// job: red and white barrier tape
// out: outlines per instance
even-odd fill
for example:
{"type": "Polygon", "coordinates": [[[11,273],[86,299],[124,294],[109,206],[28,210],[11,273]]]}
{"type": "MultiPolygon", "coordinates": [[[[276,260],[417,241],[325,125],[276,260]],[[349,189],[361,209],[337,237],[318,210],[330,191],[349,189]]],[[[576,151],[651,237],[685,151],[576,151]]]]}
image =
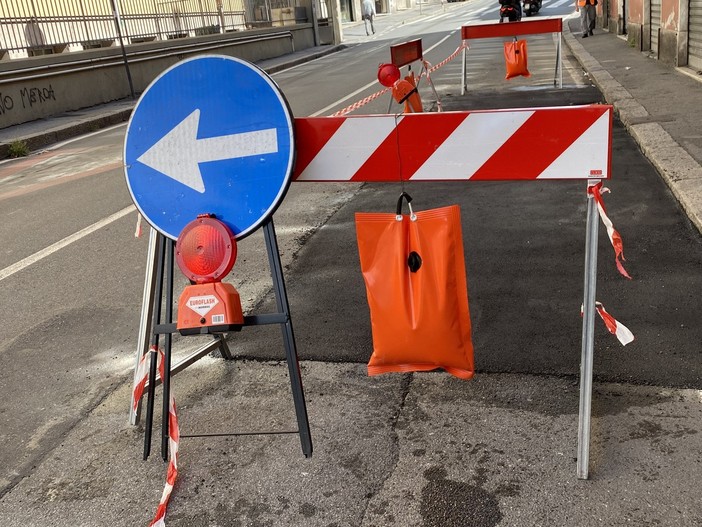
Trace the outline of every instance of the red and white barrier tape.
{"type": "MultiPolygon", "coordinates": [[[[338,111],[331,115],[333,117],[343,116],[358,109],[379,97],[392,89],[390,88],[385,88],[343,109],[338,111]]],[[[422,73],[417,80],[417,82],[425,75],[429,78],[429,73],[433,72],[446,64],[455,58],[463,49],[468,47],[465,43],[456,49],[451,55],[436,65],[429,68],[426,66],[430,66],[428,62],[422,61],[426,71],[422,73]]]]}
{"type": "Polygon", "coordinates": [[[384,89],[373,94],[359,101],[348,107],[338,111],[330,116],[335,117],[343,116],[361,107],[375,99],[379,97],[390,90],[392,88],[384,88],[384,89]]]}
{"type": "Polygon", "coordinates": [[[604,307],[600,302],[596,302],[596,308],[598,313],[604,322],[610,333],[614,334],[621,343],[624,346],[634,340],[635,338],[632,332],[625,326],[606,311],[604,307]]]}
{"type": "Polygon", "coordinates": [[[142,224],[143,218],[141,214],[137,213],[138,216],[137,219],[136,227],[134,236],[137,238],[141,237],[142,233],[142,224]]]}
{"type": "Polygon", "coordinates": [[[618,271],[626,278],[631,279],[631,277],[624,268],[622,263],[625,259],[623,253],[623,243],[620,235],[613,225],[606,212],[601,194],[603,192],[611,192],[608,188],[602,186],[602,181],[596,184],[588,187],[587,193],[592,195],[596,202],[598,209],[599,215],[606,228],[608,236],[615,252],[615,260],[618,271]]]}
{"type": "MultiPolygon", "coordinates": [[[[455,50],[452,54],[442,61],[431,67],[426,70],[430,73],[442,67],[449,62],[455,58],[463,49],[467,49],[468,45],[464,43],[455,50]]],[[[427,61],[426,64],[430,64],[427,61]]]]}
{"type": "MultiPolygon", "coordinates": [[[[633,341],[635,338],[632,332],[624,325],[607,312],[604,307],[600,302],[596,302],[595,306],[598,313],[604,322],[609,332],[615,335],[622,345],[624,346],[633,341]]],[[[583,308],[581,305],[581,317],[583,314],[583,308]]]]}
{"type": "Polygon", "coordinates": [[[136,421],[138,407],[144,392],[146,383],[148,379],[148,359],[150,356],[150,351],[142,356],[137,366],[134,378],[132,404],[131,413],[135,423],[136,421]]]}
{"type": "MultiPolygon", "coordinates": [[[[167,472],[166,483],[155,515],[148,527],[165,527],[165,515],[168,504],[177,476],[177,463],[179,440],[180,436],[174,396],[171,393],[169,403],[169,447],[170,457],[167,472]]],[[[142,356],[137,368],[137,373],[133,392],[133,403],[132,412],[136,415],[137,408],[144,391],[148,376],[148,358],[155,349],[153,346],[150,352],[142,356]]],[[[165,376],[164,357],[163,351],[158,348],[158,369],[162,380],[165,376]]]]}

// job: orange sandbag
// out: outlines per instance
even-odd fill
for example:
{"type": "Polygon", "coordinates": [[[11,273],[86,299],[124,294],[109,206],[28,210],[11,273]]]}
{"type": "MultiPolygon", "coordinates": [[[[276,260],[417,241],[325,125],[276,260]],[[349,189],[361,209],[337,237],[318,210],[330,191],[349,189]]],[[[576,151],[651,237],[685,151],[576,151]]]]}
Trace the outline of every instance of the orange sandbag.
{"type": "Polygon", "coordinates": [[[355,218],[359,253],[370,312],[373,346],[373,351],[368,366],[368,375],[375,375],[388,372],[428,371],[440,368],[461,379],[471,379],[474,371],[467,287],[459,206],[456,205],[414,213],[401,215],[402,198],[412,201],[404,192],[398,202],[397,213],[356,213],[355,218]]]}
{"type": "Polygon", "coordinates": [[[530,77],[530,73],[527,67],[527,44],[526,40],[514,40],[513,42],[504,42],[504,51],[506,67],[506,79],[509,79],[518,76],[530,77]]]}

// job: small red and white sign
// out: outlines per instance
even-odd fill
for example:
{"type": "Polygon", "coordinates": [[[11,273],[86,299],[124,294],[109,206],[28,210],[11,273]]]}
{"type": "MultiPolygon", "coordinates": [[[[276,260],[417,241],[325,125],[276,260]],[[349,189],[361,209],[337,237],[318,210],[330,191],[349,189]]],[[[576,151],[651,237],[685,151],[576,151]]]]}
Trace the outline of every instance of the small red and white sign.
{"type": "Polygon", "coordinates": [[[189,298],[186,303],[186,306],[197,313],[201,316],[205,316],[210,310],[216,306],[219,302],[216,296],[212,295],[206,295],[204,296],[194,296],[189,298]]]}
{"type": "Polygon", "coordinates": [[[612,106],[607,105],[461,112],[424,113],[399,116],[389,115],[296,118],[296,132],[298,149],[296,167],[293,178],[298,181],[355,181],[362,182],[480,180],[504,181],[550,179],[574,180],[591,179],[606,179],[610,178],[612,106]]]}

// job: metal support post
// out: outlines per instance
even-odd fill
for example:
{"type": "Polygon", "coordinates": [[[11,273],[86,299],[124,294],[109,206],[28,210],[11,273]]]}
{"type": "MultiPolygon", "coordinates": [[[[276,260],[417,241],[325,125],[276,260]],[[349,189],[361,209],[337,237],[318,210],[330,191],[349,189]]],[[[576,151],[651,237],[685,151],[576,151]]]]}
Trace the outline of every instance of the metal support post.
{"type": "MultiPolygon", "coordinates": [[[[172,333],[168,332],[164,338],[164,375],[161,380],[163,387],[162,414],[162,435],[161,454],[164,461],[168,461],[169,441],[170,396],[171,363],[172,349],[172,333]]],[[[173,320],[174,258],[175,260],[174,241],[169,238],[165,242],[166,260],[166,280],[165,311],[165,324],[171,324],[173,320]]]]}
{"type": "Polygon", "coordinates": [[[290,380],[302,450],[305,457],[312,457],[312,444],[307,413],[303,390],[299,365],[289,307],[275,231],[272,216],[264,225],[264,234],[274,288],[276,295],[276,303],[278,312],[284,315],[285,321],[281,326],[286,354],[290,380]]]}
{"type": "Polygon", "coordinates": [[[120,25],[120,16],[118,6],[118,0],[111,0],[116,31],[118,36],[127,78],[132,99],[136,101],[136,97],[128,60],[120,25]]]}
{"type": "MultiPolygon", "coordinates": [[[[153,314],[153,302],[156,279],[158,248],[163,239],[154,228],[150,228],[147,256],[145,279],[139,328],[133,387],[141,380],[137,378],[139,364],[143,355],[149,353],[149,339],[151,332],[151,325],[153,314]]],[[[141,400],[135,402],[132,390],[129,417],[129,424],[133,426],[137,425],[139,421],[141,412],[141,400]],[[130,411],[136,404],[136,412],[130,411]]]]}
{"type": "Polygon", "coordinates": [[[556,61],[554,80],[554,86],[557,86],[559,89],[563,87],[562,78],[562,33],[559,32],[558,35],[556,61]]]}
{"type": "MultiPolygon", "coordinates": [[[[147,394],[147,407],[145,427],[145,434],[143,456],[144,460],[148,459],[150,453],[152,432],[157,367],[158,355],[159,334],[153,332],[151,341],[152,347],[150,352],[150,365],[147,394]]],[[[159,234],[158,236],[159,240],[157,253],[155,294],[152,298],[153,306],[153,319],[152,328],[154,328],[160,323],[162,294],[163,276],[165,241],[163,236],[159,234]]]]}
{"type": "Polygon", "coordinates": [[[467,88],[466,84],[467,84],[466,76],[467,74],[467,50],[468,49],[464,48],[462,54],[462,75],[461,80],[461,95],[464,95],[467,88]]]}
{"type": "MultiPolygon", "coordinates": [[[[580,393],[578,439],[577,464],[577,478],[582,479],[588,479],[590,435],[593,367],[594,357],[594,326],[596,311],[597,246],[598,242],[598,218],[597,205],[593,196],[588,193],[585,263],[582,342],[582,349],[580,373],[580,393]]],[[[588,185],[593,185],[597,182],[592,182],[588,185]]]]}

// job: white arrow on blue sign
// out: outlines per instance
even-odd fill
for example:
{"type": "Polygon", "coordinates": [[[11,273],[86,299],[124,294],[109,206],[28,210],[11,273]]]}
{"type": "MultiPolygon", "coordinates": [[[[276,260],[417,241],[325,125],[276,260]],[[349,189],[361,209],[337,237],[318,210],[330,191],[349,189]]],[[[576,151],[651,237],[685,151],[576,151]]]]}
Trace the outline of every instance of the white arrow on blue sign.
{"type": "Polygon", "coordinates": [[[150,84],[137,103],[128,125],[124,151],[125,171],[128,187],[136,206],[151,225],[166,236],[176,240],[185,225],[201,214],[211,213],[228,225],[239,240],[257,229],[277,208],[289,187],[295,156],[293,120],[287,102],[279,89],[266,73],[249,63],[232,57],[205,55],[182,61],[165,71],[150,84]]]}

